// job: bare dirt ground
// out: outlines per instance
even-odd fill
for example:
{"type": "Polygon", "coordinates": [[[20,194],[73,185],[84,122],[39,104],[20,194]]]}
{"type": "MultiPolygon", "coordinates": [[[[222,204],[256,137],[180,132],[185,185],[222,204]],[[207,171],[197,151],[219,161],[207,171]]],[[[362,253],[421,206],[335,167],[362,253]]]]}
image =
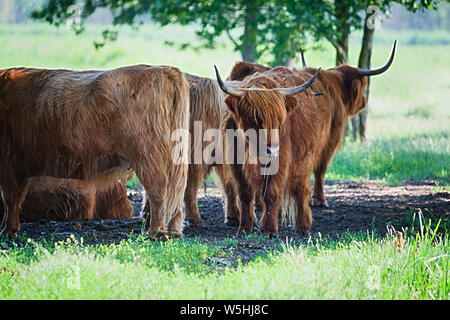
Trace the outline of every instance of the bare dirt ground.
{"type": "MultiPolygon", "coordinates": [[[[327,182],[325,188],[329,208],[313,208],[313,215],[312,236],[317,236],[335,238],[347,231],[356,232],[376,231],[380,235],[384,235],[389,225],[400,231],[402,227],[410,227],[411,222],[406,218],[413,213],[421,211],[427,218],[432,216],[446,220],[450,219],[450,192],[437,192],[434,181],[427,180],[423,181],[406,181],[400,186],[384,186],[374,181],[360,182],[327,182]]],[[[127,220],[79,221],[62,222],[41,220],[31,223],[22,223],[20,234],[37,240],[43,238],[66,239],[72,234],[83,238],[85,243],[97,244],[117,243],[126,238],[132,232],[139,235],[143,230],[143,220],[139,217],[127,220]]],[[[203,242],[215,242],[227,238],[234,238],[238,227],[231,227],[224,224],[223,200],[220,191],[213,187],[209,187],[199,190],[198,200],[199,208],[203,221],[201,226],[193,227],[186,224],[183,237],[187,239],[195,238],[203,242]]],[[[252,243],[252,238],[241,237],[236,238],[239,244],[235,255],[247,257],[246,250],[254,252],[260,250],[265,246],[273,247],[274,241],[279,244],[289,239],[296,241],[299,237],[291,226],[281,226],[278,239],[271,240],[267,237],[267,244],[260,239],[252,243]]],[[[138,207],[139,194],[129,195],[134,206],[138,207]]],[[[258,234],[258,226],[254,230],[258,234]]]]}

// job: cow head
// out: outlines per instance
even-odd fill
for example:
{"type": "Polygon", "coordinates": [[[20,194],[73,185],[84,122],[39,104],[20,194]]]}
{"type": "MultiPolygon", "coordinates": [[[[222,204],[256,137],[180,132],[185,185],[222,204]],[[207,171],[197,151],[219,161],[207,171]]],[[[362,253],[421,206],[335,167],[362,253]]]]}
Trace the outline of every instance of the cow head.
{"type": "Polygon", "coordinates": [[[354,115],[360,112],[366,105],[366,99],[364,95],[364,91],[368,84],[368,77],[384,73],[391,65],[395,56],[396,44],[395,40],[389,59],[385,65],[376,69],[363,69],[351,67],[347,65],[342,65],[335,68],[342,73],[344,82],[344,92],[343,96],[344,102],[347,106],[349,115],[354,115]]]}
{"type": "Polygon", "coordinates": [[[258,139],[258,148],[265,146],[268,155],[278,155],[279,149],[279,135],[271,133],[274,130],[280,130],[286,119],[287,115],[300,105],[294,96],[304,91],[311,86],[319,74],[320,67],[316,72],[309,80],[302,84],[294,87],[286,88],[280,88],[277,81],[264,74],[256,74],[249,79],[246,79],[242,87],[236,87],[236,81],[232,85],[223,81],[216,67],[215,66],[217,80],[221,88],[228,96],[225,101],[230,112],[235,121],[236,125],[244,131],[251,129],[258,131],[263,130],[266,134],[264,143],[258,139]]]}

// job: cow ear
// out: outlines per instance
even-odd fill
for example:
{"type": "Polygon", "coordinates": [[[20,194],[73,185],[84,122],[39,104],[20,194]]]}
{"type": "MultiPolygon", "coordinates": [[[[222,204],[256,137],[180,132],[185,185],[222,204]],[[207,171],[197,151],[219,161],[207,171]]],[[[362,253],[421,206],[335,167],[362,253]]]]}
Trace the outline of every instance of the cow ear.
{"type": "Polygon", "coordinates": [[[285,96],[285,103],[287,114],[290,114],[293,110],[299,106],[298,99],[294,96],[285,96]]]}
{"type": "Polygon", "coordinates": [[[234,117],[236,117],[239,115],[238,108],[238,99],[235,97],[228,95],[225,100],[225,105],[226,103],[227,108],[234,117]]]}
{"type": "Polygon", "coordinates": [[[358,112],[363,106],[364,99],[363,94],[363,87],[361,79],[356,79],[352,81],[351,91],[352,89],[351,96],[351,108],[352,108],[351,112],[354,113],[358,112]]]}

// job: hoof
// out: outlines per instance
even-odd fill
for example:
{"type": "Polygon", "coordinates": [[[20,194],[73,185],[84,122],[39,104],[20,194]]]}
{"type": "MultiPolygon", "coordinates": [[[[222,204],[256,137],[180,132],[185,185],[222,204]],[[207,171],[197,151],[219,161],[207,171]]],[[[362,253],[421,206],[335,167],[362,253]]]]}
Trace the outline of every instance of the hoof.
{"type": "Polygon", "coordinates": [[[252,233],[252,229],[250,228],[251,229],[242,228],[240,227],[237,232],[236,234],[236,238],[237,237],[248,235],[252,233]]]}
{"type": "Polygon", "coordinates": [[[314,199],[311,202],[311,206],[313,207],[317,207],[328,208],[329,206],[326,200],[319,199],[315,198],[317,199],[312,198],[314,199]]]}
{"type": "Polygon", "coordinates": [[[181,233],[175,232],[171,232],[168,237],[168,238],[173,240],[177,240],[181,239],[182,235],[181,233]]]}
{"type": "Polygon", "coordinates": [[[188,217],[187,221],[188,219],[189,226],[194,227],[200,226],[202,223],[201,217],[200,219],[189,219],[188,217]]]}
{"type": "Polygon", "coordinates": [[[264,227],[262,225],[260,229],[263,234],[268,235],[269,235],[270,238],[275,235],[278,235],[278,227],[270,226],[272,227],[264,227]]]}
{"type": "Polygon", "coordinates": [[[229,226],[238,226],[239,224],[239,219],[236,217],[229,217],[227,216],[225,220],[225,223],[229,226]]]}
{"type": "Polygon", "coordinates": [[[12,239],[16,239],[17,237],[18,229],[12,228],[14,229],[7,230],[3,230],[0,234],[4,234],[8,236],[8,237],[12,239]]]}
{"type": "Polygon", "coordinates": [[[163,242],[169,240],[169,234],[168,236],[167,232],[159,231],[155,234],[153,235],[149,233],[148,236],[150,240],[157,241],[161,241],[163,242]]]}
{"type": "Polygon", "coordinates": [[[309,238],[311,237],[311,233],[309,232],[297,232],[297,234],[296,232],[297,236],[308,239],[309,238]]]}
{"type": "Polygon", "coordinates": [[[278,233],[269,233],[267,234],[269,237],[269,239],[274,240],[272,239],[279,240],[280,238],[280,237],[278,233]]]}

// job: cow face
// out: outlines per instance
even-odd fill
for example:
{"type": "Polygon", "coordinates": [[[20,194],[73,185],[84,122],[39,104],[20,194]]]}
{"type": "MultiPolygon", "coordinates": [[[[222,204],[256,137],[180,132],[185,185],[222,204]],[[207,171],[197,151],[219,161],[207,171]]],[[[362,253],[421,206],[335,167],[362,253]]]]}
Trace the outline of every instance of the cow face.
{"type": "Polygon", "coordinates": [[[259,86],[248,88],[238,88],[229,85],[223,82],[216,67],[216,75],[220,87],[228,96],[225,101],[238,127],[247,132],[250,129],[258,132],[257,146],[258,154],[260,154],[260,147],[264,148],[267,155],[274,157],[279,155],[279,132],[288,114],[296,108],[298,104],[296,100],[293,96],[302,92],[309,88],[317,77],[320,69],[304,84],[290,88],[283,88],[265,89],[276,87],[276,83],[268,77],[261,76],[255,83],[259,86]]]}
{"type": "Polygon", "coordinates": [[[298,105],[297,101],[293,96],[302,92],[309,88],[319,74],[320,69],[307,81],[303,84],[292,88],[277,88],[277,83],[272,79],[264,75],[257,75],[251,82],[247,84],[245,88],[235,88],[236,82],[232,86],[223,82],[216,66],[216,74],[218,83],[221,88],[228,96],[225,101],[231,114],[239,128],[245,131],[246,141],[250,147],[250,151],[254,150],[262,162],[279,156],[280,148],[280,130],[288,114],[294,110],[298,105]],[[256,140],[249,141],[247,133],[249,131],[256,133],[256,140]],[[247,85],[255,86],[248,88],[247,85]]]}
{"type": "Polygon", "coordinates": [[[268,156],[273,157],[278,157],[279,153],[279,131],[287,116],[290,111],[286,108],[285,101],[285,97],[276,92],[252,90],[247,92],[241,97],[228,96],[225,101],[230,112],[238,127],[248,134],[245,135],[247,144],[260,158],[268,156]],[[248,139],[252,137],[255,139],[248,139]]]}

